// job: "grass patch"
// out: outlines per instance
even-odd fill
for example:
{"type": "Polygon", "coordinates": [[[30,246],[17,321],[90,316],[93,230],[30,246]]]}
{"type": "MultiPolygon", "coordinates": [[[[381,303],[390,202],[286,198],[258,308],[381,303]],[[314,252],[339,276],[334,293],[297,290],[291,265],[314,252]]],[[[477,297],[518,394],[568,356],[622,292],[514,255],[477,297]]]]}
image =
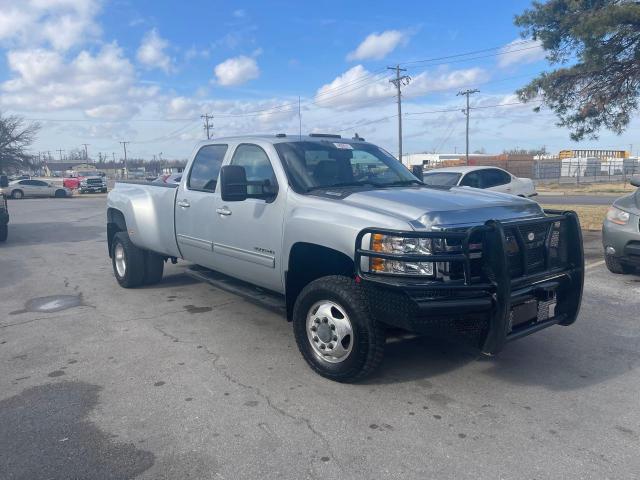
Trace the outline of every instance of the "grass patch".
{"type": "Polygon", "coordinates": [[[597,183],[574,185],[576,184],[540,184],[536,186],[536,190],[540,192],[551,192],[564,193],[570,195],[593,194],[621,194],[630,193],[636,190],[636,188],[628,183],[617,182],[615,183],[597,183]]]}
{"type": "Polygon", "coordinates": [[[548,205],[546,204],[542,206],[546,209],[567,210],[572,210],[576,212],[579,218],[582,230],[590,231],[599,231],[601,228],[609,206],[603,205],[548,205]]]}

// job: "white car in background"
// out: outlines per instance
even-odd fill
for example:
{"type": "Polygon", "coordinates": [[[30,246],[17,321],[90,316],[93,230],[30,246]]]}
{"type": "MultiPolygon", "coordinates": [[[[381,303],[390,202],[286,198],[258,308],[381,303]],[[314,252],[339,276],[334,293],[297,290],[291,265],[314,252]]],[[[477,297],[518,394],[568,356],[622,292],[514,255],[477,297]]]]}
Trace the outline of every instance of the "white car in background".
{"type": "Polygon", "coordinates": [[[57,186],[51,183],[39,180],[31,179],[25,179],[21,180],[16,180],[9,183],[8,187],[2,188],[0,193],[4,194],[8,197],[14,199],[21,199],[25,197],[48,197],[63,198],[72,196],[71,190],[65,187],[57,186]]]}
{"type": "Polygon", "coordinates": [[[519,178],[502,169],[489,166],[463,166],[459,167],[449,167],[433,169],[424,173],[424,183],[431,186],[441,187],[462,186],[484,189],[510,194],[522,197],[531,197],[537,195],[533,181],[527,178],[519,178]]]}

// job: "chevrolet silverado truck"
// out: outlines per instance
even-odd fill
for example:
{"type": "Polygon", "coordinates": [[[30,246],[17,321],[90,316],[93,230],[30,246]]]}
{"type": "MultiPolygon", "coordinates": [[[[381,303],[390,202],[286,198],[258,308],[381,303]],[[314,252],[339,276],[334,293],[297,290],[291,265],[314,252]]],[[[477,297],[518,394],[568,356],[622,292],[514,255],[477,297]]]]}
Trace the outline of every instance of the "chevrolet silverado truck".
{"type": "Polygon", "coordinates": [[[117,183],[107,198],[107,246],[116,280],[125,289],[161,281],[164,261],[181,259],[282,295],[300,353],[315,372],[334,381],[351,382],[371,374],[382,361],[387,328],[399,328],[422,333],[439,324],[460,332],[472,332],[482,353],[493,356],[507,343],[554,325],[570,325],[577,319],[583,290],[584,264],[581,230],[574,212],[544,211],[532,200],[468,187],[434,187],[425,185],[389,153],[359,137],[348,139],[322,133],[305,136],[277,135],[214,139],[196,145],[179,184],[117,183]]]}

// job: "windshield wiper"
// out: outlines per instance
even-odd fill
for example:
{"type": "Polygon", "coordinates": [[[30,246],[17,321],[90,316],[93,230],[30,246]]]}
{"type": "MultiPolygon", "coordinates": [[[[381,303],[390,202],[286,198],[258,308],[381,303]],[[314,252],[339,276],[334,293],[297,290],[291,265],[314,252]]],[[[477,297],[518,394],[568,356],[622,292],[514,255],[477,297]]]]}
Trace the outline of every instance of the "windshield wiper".
{"type": "Polygon", "coordinates": [[[314,186],[306,189],[307,192],[317,190],[321,190],[335,188],[355,186],[372,186],[376,188],[381,188],[386,185],[368,181],[353,181],[351,182],[344,182],[328,185],[314,186]]]}
{"type": "Polygon", "coordinates": [[[385,187],[390,186],[403,186],[415,184],[418,185],[426,185],[421,181],[416,179],[413,179],[409,180],[401,180],[383,184],[381,185],[385,187]]]}

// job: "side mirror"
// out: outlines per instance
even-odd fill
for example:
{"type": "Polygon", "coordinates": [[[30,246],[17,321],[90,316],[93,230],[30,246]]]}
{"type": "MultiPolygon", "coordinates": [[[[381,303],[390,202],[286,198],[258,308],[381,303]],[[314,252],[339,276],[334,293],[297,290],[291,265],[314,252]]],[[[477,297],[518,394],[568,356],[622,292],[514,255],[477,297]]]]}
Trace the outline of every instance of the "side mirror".
{"type": "Polygon", "coordinates": [[[424,170],[422,165],[416,165],[412,167],[412,171],[413,175],[417,177],[420,181],[424,181],[424,170]]]}
{"type": "Polygon", "coordinates": [[[633,186],[640,188],[640,176],[630,177],[629,183],[633,186]]]}
{"type": "Polygon", "coordinates": [[[246,172],[244,167],[235,165],[222,166],[220,173],[220,178],[221,196],[222,200],[231,202],[238,201],[243,201],[247,199],[247,187],[246,172]]]}
{"type": "Polygon", "coordinates": [[[8,187],[9,183],[8,178],[6,175],[0,175],[0,188],[3,188],[8,187]]]}

